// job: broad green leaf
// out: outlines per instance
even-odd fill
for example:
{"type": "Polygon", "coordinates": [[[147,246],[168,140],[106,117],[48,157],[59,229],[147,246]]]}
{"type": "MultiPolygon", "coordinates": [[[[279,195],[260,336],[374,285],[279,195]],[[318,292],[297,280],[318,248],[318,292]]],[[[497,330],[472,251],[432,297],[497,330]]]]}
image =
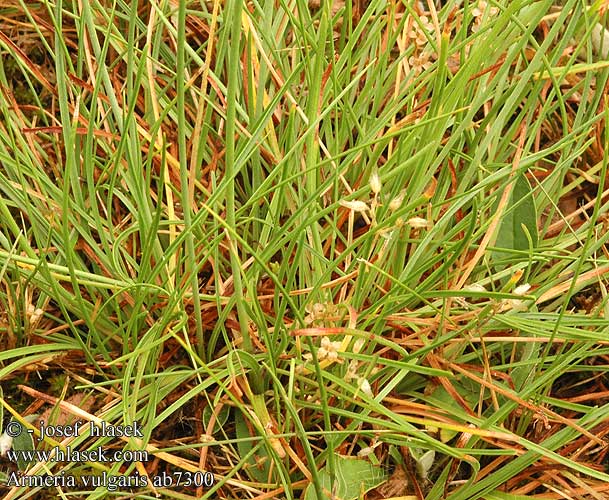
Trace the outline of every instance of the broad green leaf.
{"type": "MultiPolygon", "coordinates": [[[[457,377],[452,380],[452,385],[459,394],[469,405],[472,409],[477,403],[480,396],[480,387],[474,382],[464,377],[457,377]]],[[[431,397],[438,403],[440,408],[450,411],[452,409],[462,411],[461,405],[455,399],[443,386],[439,385],[431,392],[431,397]]],[[[442,428],[440,431],[440,440],[445,443],[449,441],[459,433],[455,430],[442,428]]],[[[427,425],[426,428],[429,432],[437,432],[437,428],[431,425],[427,425]]]]}
{"type": "Polygon", "coordinates": [[[416,450],[410,446],[409,450],[416,462],[416,470],[419,477],[424,480],[428,478],[428,474],[435,460],[435,450],[428,450],[424,452],[421,450],[416,450]]]}
{"type": "MultiPolygon", "coordinates": [[[[530,184],[524,175],[520,175],[515,182],[510,198],[504,211],[500,222],[495,246],[499,249],[492,254],[494,259],[497,260],[508,257],[515,258],[512,254],[498,250],[500,249],[526,251],[530,248],[529,236],[534,249],[537,245],[538,238],[537,225],[537,211],[530,184]]],[[[499,201],[495,204],[498,205],[499,201]]]]}
{"type": "Polygon", "coordinates": [[[243,457],[250,453],[253,447],[252,440],[258,445],[258,448],[246,463],[245,468],[250,474],[252,478],[259,482],[267,482],[269,479],[269,471],[271,460],[264,445],[260,446],[260,440],[253,440],[244,417],[240,412],[235,412],[236,435],[239,440],[237,444],[240,456],[243,457]]]}
{"type": "MultiPolygon", "coordinates": [[[[381,485],[387,479],[382,469],[365,460],[356,459],[342,456],[336,456],[335,465],[334,485],[332,486],[331,473],[324,468],[319,475],[322,488],[330,495],[326,498],[332,498],[336,500],[356,500],[363,494],[381,485]]],[[[325,499],[318,499],[313,485],[308,485],[304,499],[307,500],[327,500],[325,499]]]]}
{"type": "Polygon", "coordinates": [[[488,493],[484,496],[488,500],[526,500],[531,497],[523,495],[518,495],[511,493],[506,493],[499,491],[493,491],[495,492],[488,493]]]}
{"type": "MultiPolygon", "coordinates": [[[[242,374],[244,368],[249,371],[247,378],[253,394],[260,394],[264,393],[266,380],[259,362],[254,356],[244,350],[236,349],[229,354],[229,360],[228,367],[232,376],[237,376],[242,374]]],[[[248,397],[252,397],[249,393],[248,397]]]]}
{"type": "MultiPolygon", "coordinates": [[[[33,438],[31,434],[25,430],[19,435],[13,438],[12,448],[15,450],[24,451],[31,451],[35,449],[33,438]]],[[[22,454],[17,462],[18,468],[21,470],[25,470],[32,462],[23,459],[22,454]]]]}
{"type": "MultiPolygon", "coordinates": [[[[225,405],[222,408],[218,414],[212,431],[214,434],[224,426],[228,420],[230,412],[230,407],[225,405]]],[[[206,406],[203,411],[203,416],[202,414],[204,428],[207,428],[211,419],[213,410],[210,406],[206,406]]]]}
{"type": "MultiPolygon", "coordinates": [[[[514,386],[517,391],[521,391],[527,383],[531,382],[535,378],[537,371],[535,368],[535,364],[523,364],[513,368],[510,373],[514,386]]],[[[543,344],[540,342],[526,342],[522,343],[519,343],[516,348],[517,361],[524,362],[531,362],[536,360],[536,364],[540,362],[540,351],[543,344]]],[[[531,312],[537,312],[537,308],[536,305],[531,305],[531,312]]]]}

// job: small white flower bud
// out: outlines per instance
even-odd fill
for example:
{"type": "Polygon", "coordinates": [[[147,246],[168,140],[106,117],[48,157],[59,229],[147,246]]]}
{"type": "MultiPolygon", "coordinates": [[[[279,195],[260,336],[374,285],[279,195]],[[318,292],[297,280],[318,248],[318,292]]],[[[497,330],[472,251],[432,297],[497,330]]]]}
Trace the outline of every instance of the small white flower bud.
{"type": "Polygon", "coordinates": [[[43,315],[44,314],[44,310],[40,308],[36,308],[32,314],[30,318],[30,322],[33,324],[37,323],[43,315]]]}
{"type": "Polygon", "coordinates": [[[358,380],[358,384],[359,388],[363,393],[372,398],[374,397],[370,384],[366,378],[360,377],[358,380]]]}
{"type": "Polygon", "coordinates": [[[13,437],[9,436],[5,431],[0,437],[0,456],[4,457],[7,453],[12,447],[13,441],[13,437]]]}
{"type": "Polygon", "coordinates": [[[366,448],[362,448],[357,454],[358,457],[364,457],[369,455],[373,453],[374,452],[374,448],[372,447],[364,447],[366,448]]]}
{"type": "Polygon", "coordinates": [[[370,188],[374,195],[378,195],[380,193],[382,186],[380,178],[377,171],[375,171],[377,170],[373,171],[370,177],[369,182],[370,188]]]}
{"type": "Polygon", "coordinates": [[[365,202],[357,200],[346,201],[344,200],[340,200],[339,203],[342,206],[356,212],[365,212],[368,210],[368,206],[365,202]]]}
{"type": "Polygon", "coordinates": [[[408,225],[409,225],[413,228],[427,228],[430,226],[429,221],[423,218],[419,217],[413,217],[407,221],[408,225]]]}
{"type": "Polygon", "coordinates": [[[519,296],[526,295],[527,292],[531,289],[531,285],[527,283],[524,284],[519,286],[514,289],[512,293],[519,296]]]}
{"type": "Polygon", "coordinates": [[[351,360],[348,367],[348,374],[350,374],[352,376],[356,374],[358,366],[358,361],[354,359],[355,360],[351,360]]]}
{"type": "Polygon", "coordinates": [[[361,350],[365,342],[365,339],[363,338],[358,338],[355,342],[353,346],[353,352],[355,353],[359,353],[361,350]]]}
{"type": "Polygon", "coordinates": [[[390,210],[394,211],[398,210],[401,206],[403,202],[404,198],[404,194],[403,192],[398,195],[398,196],[391,200],[390,204],[389,205],[390,210]]]}

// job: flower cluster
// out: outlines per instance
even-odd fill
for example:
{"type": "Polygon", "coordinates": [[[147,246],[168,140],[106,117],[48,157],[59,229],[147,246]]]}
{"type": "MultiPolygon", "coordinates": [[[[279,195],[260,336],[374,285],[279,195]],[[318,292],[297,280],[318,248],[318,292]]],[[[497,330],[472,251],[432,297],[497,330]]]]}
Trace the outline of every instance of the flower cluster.
{"type": "Polygon", "coordinates": [[[323,325],[334,319],[337,313],[337,305],[330,303],[326,304],[318,303],[313,303],[315,304],[305,306],[305,309],[308,314],[305,316],[304,321],[305,325],[309,326],[314,325],[323,325]]]}
{"type": "Polygon", "coordinates": [[[342,343],[341,341],[330,341],[328,337],[322,337],[321,341],[321,345],[317,352],[318,360],[322,360],[327,359],[331,361],[338,361],[338,351],[341,347],[342,343]]]}
{"type": "Polygon", "coordinates": [[[489,2],[483,0],[479,0],[476,7],[472,10],[472,14],[474,18],[474,24],[472,27],[472,31],[478,31],[480,28],[484,20],[496,16],[500,10],[497,7],[489,5],[489,2]]]}
{"type": "Polygon", "coordinates": [[[434,27],[432,23],[429,20],[427,16],[424,15],[419,17],[419,23],[413,22],[410,30],[408,33],[408,37],[415,42],[415,44],[419,47],[425,46],[428,41],[427,36],[433,31],[434,27]]]}
{"type": "Polygon", "coordinates": [[[414,53],[408,59],[409,64],[417,75],[430,67],[433,63],[435,56],[429,49],[429,38],[432,34],[435,26],[431,23],[426,15],[420,15],[417,20],[412,19],[408,35],[408,39],[414,43],[415,47],[414,53]]]}
{"type": "Polygon", "coordinates": [[[368,397],[373,398],[374,396],[371,386],[369,382],[366,378],[361,376],[357,373],[359,366],[359,362],[356,360],[352,360],[349,365],[345,377],[345,381],[356,380],[358,389],[368,397]]]}
{"type": "Polygon", "coordinates": [[[29,318],[30,324],[35,325],[36,325],[43,315],[44,314],[44,310],[37,308],[32,304],[29,304],[26,313],[29,318]]]}
{"type": "MultiPolygon", "coordinates": [[[[342,345],[342,341],[332,341],[327,337],[322,337],[321,342],[321,346],[317,350],[317,360],[320,362],[326,360],[333,362],[342,362],[342,360],[339,360],[338,352],[342,345]]],[[[308,352],[303,354],[303,358],[307,361],[311,361],[313,357],[312,353],[308,352]]]]}

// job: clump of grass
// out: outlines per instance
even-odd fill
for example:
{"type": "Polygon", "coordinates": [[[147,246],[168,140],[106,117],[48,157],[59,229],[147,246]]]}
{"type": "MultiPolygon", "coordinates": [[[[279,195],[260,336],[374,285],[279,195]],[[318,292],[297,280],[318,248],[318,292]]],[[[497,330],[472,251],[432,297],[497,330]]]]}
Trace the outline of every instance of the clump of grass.
{"type": "MultiPolygon", "coordinates": [[[[607,65],[603,58],[606,11],[577,1],[455,2],[241,2],[26,3],[13,0],[0,8],[0,366],[5,409],[19,417],[43,411],[38,403],[14,409],[5,388],[38,398],[82,419],[143,427],[144,439],[110,439],[83,434],[61,446],[148,451],[150,461],[122,460],[112,464],[39,462],[27,474],[145,476],[147,486],[126,488],[139,498],[331,498],[515,498],[534,495],[601,496],[609,479],[605,466],[607,290],[607,65]],[[154,477],[210,471],[213,481],[154,485],[154,477]],[[79,410],[69,399],[87,394],[90,407],[79,410]]],[[[7,499],[49,491],[9,487],[7,499]]],[[[84,498],[97,498],[108,490],[79,486],[84,498]]]]}

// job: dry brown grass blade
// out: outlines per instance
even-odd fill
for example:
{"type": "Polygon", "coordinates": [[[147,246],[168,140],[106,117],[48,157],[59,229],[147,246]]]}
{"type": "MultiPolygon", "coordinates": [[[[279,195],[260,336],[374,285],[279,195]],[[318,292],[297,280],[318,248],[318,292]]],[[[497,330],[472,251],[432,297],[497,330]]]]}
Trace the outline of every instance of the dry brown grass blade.
{"type": "Polygon", "coordinates": [[[37,66],[30,59],[25,52],[18,47],[4,32],[0,30],[0,42],[2,42],[20,59],[22,63],[50,93],[55,94],[55,88],[44,76],[37,66]]]}
{"type": "Polygon", "coordinates": [[[507,398],[519,404],[521,407],[526,408],[538,415],[547,423],[549,417],[577,431],[599,445],[603,447],[607,446],[607,442],[585,429],[576,423],[549,409],[540,407],[526,401],[512,393],[473,374],[454,363],[446,362],[445,365],[451,369],[463,375],[484,387],[493,390],[507,398]]]}
{"type": "MultiPolygon", "coordinates": [[[[602,276],[609,272],[609,265],[605,265],[586,272],[579,275],[576,281],[575,287],[578,288],[597,280],[602,276]]],[[[544,293],[537,299],[536,303],[539,304],[563,295],[571,289],[572,282],[571,280],[567,280],[553,287],[544,293]]]]}

